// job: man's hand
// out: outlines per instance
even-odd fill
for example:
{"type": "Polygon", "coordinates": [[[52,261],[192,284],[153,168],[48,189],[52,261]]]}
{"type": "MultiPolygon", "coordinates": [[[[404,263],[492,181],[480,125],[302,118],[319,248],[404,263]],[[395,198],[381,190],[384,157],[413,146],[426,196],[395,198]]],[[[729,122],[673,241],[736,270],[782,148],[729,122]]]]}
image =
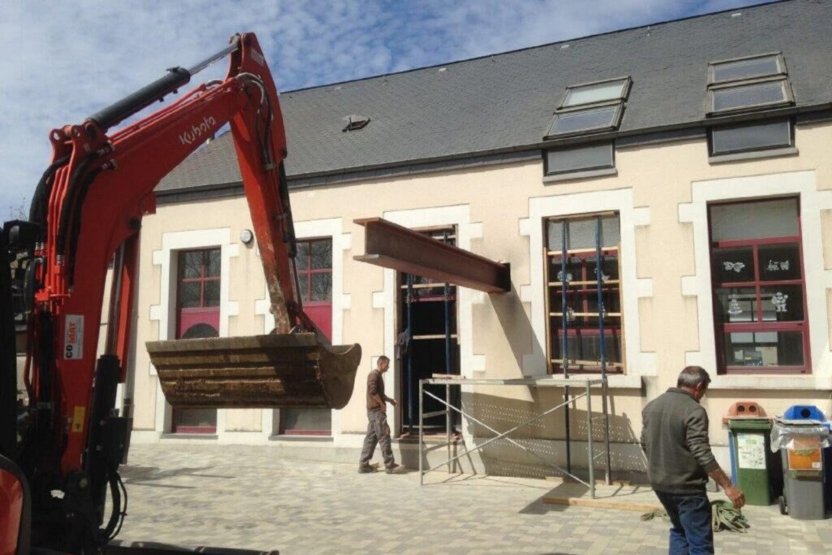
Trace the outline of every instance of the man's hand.
{"type": "Polygon", "coordinates": [[[393,406],[396,407],[399,405],[395,399],[391,399],[390,401],[393,406]]]}
{"type": "Polygon", "coordinates": [[[742,508],[745,504],[745,496],[741,489],[733,485],[730,485],[726,487],[725,486],[724,491],[726,495],[737,509],[742,508]]]}

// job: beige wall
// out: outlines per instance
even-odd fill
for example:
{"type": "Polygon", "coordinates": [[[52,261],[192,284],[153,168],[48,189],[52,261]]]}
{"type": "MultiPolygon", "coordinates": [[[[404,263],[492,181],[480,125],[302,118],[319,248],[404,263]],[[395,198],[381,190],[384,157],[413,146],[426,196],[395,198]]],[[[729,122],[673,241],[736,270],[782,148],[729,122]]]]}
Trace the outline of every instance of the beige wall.
{"type": "MultiPolygon", "coordinates": [[[[813,341],[812,375],[752,377],[717,376],[705,404],[711,414],[712,442],[724,445],[726,434],[720,418],[735,400],[756,400],[773,415],[796,403],[811,403],[832,414],[832,355],[830,351],[832,298],[832,167],[828,153],[832,138],[832,124],[799,127],[795,135],[799,154],[718,164],[709,163],[704,139],[620,149],[616,152],[617,175],[565,182],[544,182],[541,163],[536,161],[296,190],[291,194],[295,219],[301,237],[331,235],[334,239],[334,342],[361,343],[364,354],[351,403],[333,415],[334,445],[357,446],[366,425],[363,384],[377,354],[393,355],[396,315],[396,285],[394,272],[352,260],[363,252],[364,231],[353,219],[380,216],[412,228],[457,225],[459,246],[487,257],[511,263],[512,292],[493,296],[461,288],[458,303],[462,375],[472,378],[537,377],[545,375],[542,255],[542,217],[607,209],[619,210],[622,218],[622,263],[627,375],[611,377],[611,409],[617,440],[630,441],[639,435],[642,404],[675,383],[677,372],[687,364],[700,364],[714,371],[709,281],[706,232],[702,219],[707,202],[737,195],[801,194],[805,263],[810,299],[819,300],[810,312],[813,341]]],[[[160,206],[156,215],[145,218],[142,234],[135,379],[136,404],[135,425],[150,440],[165,429],[167,412],[142,343],[169,336],[169,253],[185,246],[222,245],[224,263],[221,332],[228,335],[262,334],[265,328],[265,287],[256,250],[239,243],[240,230],[251,227],[244,198],[160,206]]],[[[225,411],[218,421],[222,440],[266,441],[274,426],[272,411],[225,411]]],[[[491,405],[503,401],[521,414],[547,407],[560,399],[558,390],[536,391],[513,387],[485,387],[473,390],[491,405]]],[[[397,391],[401,369],[394,367],[387,377],[388,388],[397,391]]],[[[538,430],[531,435],[560,438],[559,430],[538,430]]],[[[600,397],[593,397],[593,410],[600,411],[600,397]]],[[[552,419],[550,428],[560,428],[559,416],[552,419]]],[[[393,414],[393,429],[400,422],[393,414]]]]}

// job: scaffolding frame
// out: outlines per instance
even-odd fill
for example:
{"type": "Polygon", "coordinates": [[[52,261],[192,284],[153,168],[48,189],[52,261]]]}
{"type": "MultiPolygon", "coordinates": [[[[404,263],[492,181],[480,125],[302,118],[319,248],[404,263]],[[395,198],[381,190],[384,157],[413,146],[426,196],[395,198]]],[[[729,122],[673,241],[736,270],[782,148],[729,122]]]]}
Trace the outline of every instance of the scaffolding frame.
{"type": "MultiPolygon", "coordinates": [[[[501,439],[505,439],[513,445],[520,448],[555,470],[566,475],[588,487],[593,498],[595,498],[595,477],[594,468],[595,456],[593,443],[592,404],[591,390],[595,386],[600,386],[605,407],[607,390],[603,379],[559,378],[555,377],[508,379],[486,378],[473,379],[469,378],[437,377],[419,380],[419,463],[420,485],[424,485],[424,475],[447,465],[449,474],[453,471],[452,463],[472,453],[480,451],[486,446],[501,439]],[[477,385],[500,386],[559,387],[564,389],[564,401],[546,409],[527,420],[505,431],[500,432],[462,409],[462,395],[460,394],[460,407],[454,406],[450,401],[450,386],[474,386],[477,385]],[[572,472],[571,457],[567,455],[567,469],[547,460],[510,437],[512,433],[560,409],[564,409],[567,421],[567,434],[565,439],[568,453],[571,441],[568,425],[568,406],[582,397],[586,398],[587,412],[587,445],[588,481],[583,480],[572,472]],[[465,447],[462,453],[453,456],[450,417],[452,410],[496,435],[472,448],[465,447]],[[436,465],[425,467],[424,419],[445,414],[448,459],[436,465]],[[424,402],[425,394],[444,405],[444,409],[428,413],[424,413],[424,402]],[[445,400],[425,389],[425,385],[445,385],[445,400]],[[570,387],[585,389],[582,393],[570,397],[570,387]]],[[[610,485],[610,461],[606,457],[606,483],[610,485]]],[[[605,434],[605,453],[609,453],[609,435],[605,434]]]]}

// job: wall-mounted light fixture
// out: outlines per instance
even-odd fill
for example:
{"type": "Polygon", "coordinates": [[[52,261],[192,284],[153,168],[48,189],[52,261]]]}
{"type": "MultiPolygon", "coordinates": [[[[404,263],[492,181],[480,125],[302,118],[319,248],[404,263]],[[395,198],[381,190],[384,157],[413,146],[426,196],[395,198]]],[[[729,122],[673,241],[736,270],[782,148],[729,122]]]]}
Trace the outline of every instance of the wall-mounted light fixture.
{"type": "Polygon", "coordinates": [[[240,234],[240,241],[246,245],[250,245],[253,242],[254,238],[253,232],[249,229],[243,229],[240,234]]]}

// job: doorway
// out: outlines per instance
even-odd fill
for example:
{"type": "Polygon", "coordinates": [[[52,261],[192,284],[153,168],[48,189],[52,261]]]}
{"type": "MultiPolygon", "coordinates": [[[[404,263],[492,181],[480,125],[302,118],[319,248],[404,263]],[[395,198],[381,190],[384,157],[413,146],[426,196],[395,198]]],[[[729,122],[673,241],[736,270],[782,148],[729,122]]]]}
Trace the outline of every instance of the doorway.
{"type": "MultiPolygon", "coordinates": [[[[459,375],[459,349],[457,327],[457,286],[406,273],[400,273],[398,283],[398,327],[396,356],[401,375],[399,397],[402,401],[402,434],[418,434],[419,418],[419,381],[437,375],[459,375]]],[[[445,433],[447,422],[445,412],[423,420],[424,433],[445,433]]],[[[424,234],[453,247],[456,243],[455,228],[425,229],[424,234]]],[[[423,408],[424,414],[442,410],[444,406],[433,398],[425,395],[423,408]]],[[[428,385],[424,389],[441,398],[445,398],[445,387],[441,385],[428,385]]],[[[450,388],[452,397],[450,401],[458,406],[459,388],[450,388]]],[[[451,413],[451,427],[459,426],[459,414],[451,413]]]]}

